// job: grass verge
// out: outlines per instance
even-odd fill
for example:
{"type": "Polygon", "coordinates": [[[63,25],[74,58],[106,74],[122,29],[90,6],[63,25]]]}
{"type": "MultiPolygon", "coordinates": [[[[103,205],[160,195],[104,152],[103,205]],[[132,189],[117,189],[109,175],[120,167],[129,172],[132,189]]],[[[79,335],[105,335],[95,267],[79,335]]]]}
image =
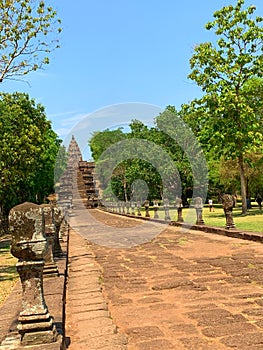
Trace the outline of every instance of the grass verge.
{"type": "MultiPolygon", "coordinates": [[[[234,222],[237,229],[244,230],[244,231],[261,232],[263,231],[263,211],[261,211],[256,207],[249,210],[246,216],[241,216],[241,207],[236,207],[238,208],[234,208],[233,213],[234,222]]],[[[216,205],[213,212],[209,212],[209,208],[205,206],[203,209],[203,217],[205,225],[212,226],[225,227],[226,221],[223,209],[221,205],[216,205]]],[[[183,217],[184,221],[194,224],[196,220],[196,213],[194,208],[183,208],[183,217]]],[[[170,214],[171,220],[177,221],[177,213],[175,209],[171,209],[170,214]]],[[[160,219],[164,219],[164,211],[159,209],[158,213],[160,219]]],[[[152,209],[150,212],[152,219],[154,214],[152,209]]]]}
{"type": "Polygon", "coordinates": [[[10,250],[10,246],[8,243],[4,245],[0,245],[0,305],[3,303],[10,293],[12,289],[16,283],[18,276],[16,268],[17,259],[11,255],[10,250]]]}

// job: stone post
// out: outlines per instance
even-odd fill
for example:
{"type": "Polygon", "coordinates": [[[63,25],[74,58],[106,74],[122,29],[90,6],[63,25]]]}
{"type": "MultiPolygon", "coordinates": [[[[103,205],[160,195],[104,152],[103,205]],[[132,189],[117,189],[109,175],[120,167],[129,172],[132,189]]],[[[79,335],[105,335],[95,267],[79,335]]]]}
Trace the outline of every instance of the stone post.
{"type": "Polygon", "coordinates": [[[149,208],[150,203],[149,202],[147,199],[144,203],[145,211],[145,217],[150,217],[149,208]]]}
{"type": "Polygon", "coordinates": [[[39,206],[43,209],[44,217],[44,225],[45,233],[48,244],[48,249],[46,254],[44,257],[45,263],[43,273],[44,277],[55,277],[59,276],[59,273],[58,268],[54,260],[54,253],[55,233],[55,229],[52,208],[49,204],[42,204],[39,206]]]}
{"type": "Polygon", "coordinates": [[[125,214],[125,202],[122,202],[122,213],[125,214]]]}
{"type": "Polygon", "coordinates": [[[64,215],[62,209],[58,207],[54,206],[53,208],[52,206],[52,219],[55,231],[54,238],[54,240],[53,253],[55,257],[60,257],[63,252],[60,243],[59,238],[59,234],[61,225],[64,218],[64,215]]]}
{"type": "Polygon", "coordinates": [[[159,206],[159,201],[157,200],[153,200],[154,212],[154,218],[157,219],[159,218],[158,212],[159,206]]]}
{"type": "Polygon", "coordinates": [[[141,206],[141,202],[138,201],[136,204],[137,208],[137,216],[141,216],[141,211],[140,210],[141,206]]]}
{"type": "Polygon", "coordinates": [[[126,214],[130,214],[130,203],[128,202],[126,202],[126,214]]]}
{"type": "Polygon", "coordinates": [[[177,211],[177,222],[184,222],[182,215],[182,208],[183,210],[182,199],[178,197],[177,197],[175,201],[175,207],[177,211]]]}
{"type": "Polygon", "coordinates": [[[228,194],[224,194],[222,198],[222,206],[225,214],[226,220],[226,228],[228,229],[235,228],[234,220],[233,219],[232,212],[235,202],[233,196],[228,194]]]}
{"type": "Polygon", "coordinates": [[[203,216],[202,218],[203,210],[203,202],[201,197],[197,197],[195,198],[194,199],[194,206],[196,210],[196,215],[197,217],[196,224],[201,225],[205,224],[204,223],[203,216]]]}
{"type": "Polygon", "coordinates": [[[18,318],[19,323],[17,327],[21,337],[21,345],[25,346],[56,342],[57,338],[57,332],[53,320],[48,311],[45,301],[43,291],[43,278],[44,256],[47,250],[48,245],[45,237],[44,228],[44,224],[43,209],[38,205],[31,203],[23,203],[11,209],[9,217],[10,232],[12,237],[11,248],[11,253],[20,260],[16,266],[19,274],[22,286],[22,304],[21,311],[18,318]]]}
{"type": "Polygon", "coordinates": [[[168,199],[164,199],[163,202],[164,209],[165,213],[165,221],[171,221],[171,219],[169,211],[170,208],[169,201],[168,199]]]}
{"type": "Polygon", "coordinates": [[[131,203],[131,213],[134,217],[135,215],[135,203],[133,200],[131,203]]]}
{"type": "Polygon", "coordinates": [[[59,233],[59,239],[62,240],[63,240],[63,237],[68,235],[69,229],[69,225],[66,219],[66,215],[64,213],[63,218],[60,228],[59,233]]]}

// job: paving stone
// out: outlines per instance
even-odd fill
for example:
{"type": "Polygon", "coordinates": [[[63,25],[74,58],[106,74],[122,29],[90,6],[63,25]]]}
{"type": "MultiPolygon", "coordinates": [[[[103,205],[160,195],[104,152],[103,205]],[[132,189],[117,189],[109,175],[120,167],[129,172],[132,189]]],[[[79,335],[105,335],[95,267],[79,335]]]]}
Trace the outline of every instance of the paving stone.
{"type": "Polygon", "coordinates": [[[182,323],[184,324],[175,324],[169,327],[169,329],[172,333],[177,335],[177,336],[182,333],[193,334],[194,334],[198,333],[197,329],[194,325],[190,324],[182,323]]]}
{"type": "MultiPolygon", "coordinates": [[[[260,256],[262,248],[259,243],[243,241],[221,236],[210,235],[200,231],[189,231],[183,234],[176,227],[166,229],[158,237],[144,244],[128,249],[113,249],[91,243],[82,245],[83,250],[78,250],[78,254],[85,256],[85,249],[92,252],[95,264],[91,274],[95,278],[97,270],[100,280],[102,289],[94,293],[101,293],[108,302],[109,314],[89,319],[82,318],[79,322],[75,322],[80,313],[69,316],[72,342],[68,350],[124,349],[135,350],[161,349],[186,350],[224,350],[228,349],[253,350],[263,349],[260,338],[263,331],[260,312],[254,310],[261,309],[262,285],[261,280],[262,276],[253,265],[253,256],[257,258],[257,265],[261,262],[260,256]],[[93,333],[92,329],[102,330],[104,326],[110,329],[107,341],[100,331],[93,333]],[[129,344],[119,343],[118,335],[128,336],[129,344]],[[250,341],[241,343],[239,338],[249,334],[250,341]],[[111,339],[113,324],[117,332],[112,343],[111,339]],[[188,239],[185,245],[178,244],[180,239],[188,239]],[[258,282],[252,284],[253,280],[258,282]]],[[[93,305],[80,300],[85,291],[81,287],[82,277],[88,280],[89,274],[81,260],[75,259],[73,263],[81,262],[81,269],[75,268],[77,278],[74,282],[80,287],[73,290],[73,300],[80,302],[75,306],[93,305]],[[77,294],[79,288],[81,293],[77,294]]],[[[122,218],[111,216],[118,225],[122,228],[122,218]]],[[[107,214],[94,211],[102,220],[107,214]]],[[[75,239],[78,235],[74,235],[74,246],[77,243],[75,239]]]]}
{"type": "Polygon", "coordinates": [[[211,310],[204,310],[196,312],[188,313],[188,316],[197,320],[198,321],[198,325],[203,326],[215,325],[219,324],[222,325],[226,325],[237,322],[244,322],[247,320],[240,314],[233,314],[226,310],[222,309],[215,309],[211,310]]]}
{"type": "Polygon", "coordinates": [[[257,328],[253,325],[249,323],[242,322],[241,322],[236,323],[224,325],[217,326],[205,328],[202,331],[203,334],[208,337],[213,337],[213,338],[236,334],[241,334],[249,332],[257,331],[257,328]]]}
{"type": "Polygon", "coordinates": [[[138,300],[139,303],[146,304],[151,304],[156,303],[163,302],[163,299],[161,299],[157,297],[145,297],[143,298],[138,300]]]}
{"type": "Polygon", "coordinates": [[[136,344],[136,348],[138,348],[138,350],[165,350],[172,349],[174,350],[174,346],[172,343],[165,339],[155,339],[157,340],[152,340],[147,342],[139,343],[136,344]]]}
{"type": "Polygon", "coordinates": [[[220,347],[220,345],[218,344],[213,343],[212,340],[210,343],[208,340],[200,338],[201,337],[188,337],[186,338],[180,338],[180,340],[186,349],[191,350],[218,350],[225,349],[225,347],[220,347]]]}
{"type": "Polygon", "coordinates": [[[135,341],[139,341],[137,340],[140,339],[140,341],[146,340],[149,338],[159,338],[164,336],[163,332],[156,326],[145,326],[143,327],[138,327],[130,328],[126,329],[126,333],[130,338],[131,342],[135,340],[135,341]]]}
{"type": "Polygon", "coordinates": [[[232,348],[240,350],[247,350],[254,346],[255,348],[255,346],[260,347],[257,349],[263,349],[263,332],[259,333],[252,333],[240,334],[236,336],[231,336],[221,339],[221,342],[226,345],[232,348]]]}

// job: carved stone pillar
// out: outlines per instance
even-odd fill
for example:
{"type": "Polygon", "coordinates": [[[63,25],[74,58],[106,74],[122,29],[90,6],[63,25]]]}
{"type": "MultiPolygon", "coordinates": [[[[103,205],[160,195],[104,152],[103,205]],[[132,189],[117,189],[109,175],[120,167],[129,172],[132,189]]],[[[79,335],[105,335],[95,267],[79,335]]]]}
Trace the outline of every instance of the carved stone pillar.
{"type": "Polygon", "coordinates": [[[52,219],[54,227],[55,235],[54,233],[54,238],[53,253],[55,257],[59,257],[63,253],[62,250],[59,239],[59,234],[61,225],[64,218],[64,216],[63,212],[59,207],[53,206],[52,209],[52,219]]]}
{"type": "Polygon", "coordinates": [[[157,200],[153,200],[154,212],[154,218],[157,219],[159,218],[158,210],[159,208],[159,201],[157,200]]]}
{"type": "Polygon", "coordinates": [[[133,200],[131,203],[131,213],[134,217],[135,215],[135,203],[133,200]]]}
{"type": "Polygon", "coordinates": [[[165,221],[171,221],[170,212],[169,213],[170,208],[169,201],[168,199],[164,199],[163,203],[165,214],[165,221]]]}
{"type": "Polygon", "coordinates": [[[47,238],[48,245],[48,249],[46,254],[44,257],[45,263],[43,273],[44,277],[55,277],[59,276],[59,273],[58,268],[54,260],[54,253],[55,231],[55,225],[54,227],[52,208],[49,204],[43,204],[39,206],[43,209],[44,216],[44,220],[45,226],[44,224],[46,238],[47,238]]]}
{"type": "Polygon", "coordinates": [[[10,212],[9,218],[10,232],[12,237],[11,248],[11,253],[20,260],[16,266],[19,274],[22,286],[22,302],[21,311],[18,318],[19,322],[17,327],[21,337],[21,345],[34,345],[55,342],[57,339],[57,332],[53,320],[48,311],[45,301],[43,291],[43,274],[44,260],[43,258],[46,253],[48,245],[46,239],[44,231],[44,224],[43,209],[38,205],[31,203],[24,203],[13,208],[10,212]]]}
{"type": "Polygon", "coordinates": [[[147,199],[144,204],[145,210],[145,217],[150,217],[149,208],[150,203],[149,202],[147,199]]]}
{"type": "Polygon", "coordinates": [[[196,223],[197,224],[203,225],[204,224],[203,215],[202,217],[203,213],[203,202],[201,197],[197,197],[195,198],[194,199],[194,205],[196,210],[196,214],[197,218],[196,223]]]}
{"type": "Polygon", "coordinates": [[[177,222],[184,222],[182,215],[182,211],[183,207],[182,203],[182,199],[177,197],[175,201],[175,207],[177,211],[177,222]]]}
{"type": "Polygon", "coordinates": [[[141,216],[141,209],[140,211],[141,207],[141,202],[138,201],[136,204],[137,208],[137,216],[141,216]]]}
{"type": "Polygon", "coordinates": [[[125,202],[122,202],[122,213],[125,214],[125,202]]]}
{"type": "Polygon", "coordinates": [[[228,194],[224,194],[222,198],[222,204],[226,219],[226,226],[224,226],[228,229],[235,228],[234,220],[233,219],[232,212],[235,202],[233,196],[228,194]]]}

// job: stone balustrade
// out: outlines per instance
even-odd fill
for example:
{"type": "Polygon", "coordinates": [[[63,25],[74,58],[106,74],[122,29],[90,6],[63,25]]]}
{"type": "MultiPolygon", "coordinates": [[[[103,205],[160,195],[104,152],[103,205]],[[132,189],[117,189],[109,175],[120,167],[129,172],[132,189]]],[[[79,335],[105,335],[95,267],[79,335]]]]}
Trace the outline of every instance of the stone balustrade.
{"type": "Polygon", "coordinates": [[[18,319],[19,322],[17,327],[21,338],[21,345],[25,346],[32,345],[56,342],[58,334],[52,317],[49,313],[44,297],[43,288],[43,278],[44,258],[48,250],[48,243],[45,235],[44,208],[32,203],[24,203],[15,207],[11,210],[9,215],[10,231],[12,236],[11,249],[11,253],[18,258],[17,268],[22,286],[22,301],[21,310],[18,319]]]}

